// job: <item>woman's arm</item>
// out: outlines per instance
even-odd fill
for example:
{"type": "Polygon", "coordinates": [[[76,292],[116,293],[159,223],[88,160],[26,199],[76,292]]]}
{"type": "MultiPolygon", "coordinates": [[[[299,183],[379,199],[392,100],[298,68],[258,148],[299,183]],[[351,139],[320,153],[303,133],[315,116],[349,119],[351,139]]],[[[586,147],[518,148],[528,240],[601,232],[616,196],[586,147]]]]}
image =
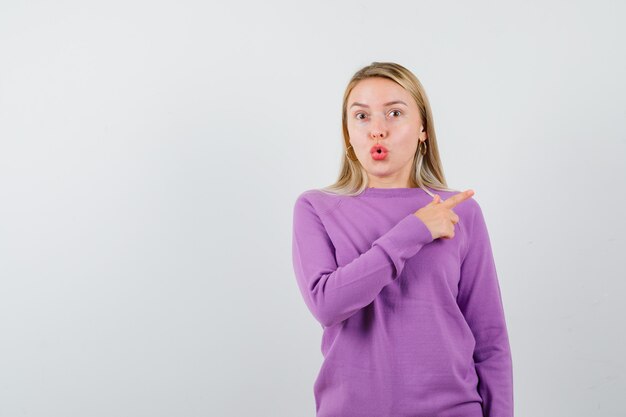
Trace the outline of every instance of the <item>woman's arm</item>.
{"type": "Polygon", "coordinates": [[[307,306],[317,320],[324,326],[331,326],[341,322],[372,302],[382,289],[397,278],[403,270],[406,260],[413,256],[425,245],[433,240],[431,233],[424,223],[412,213],[405,217],[386,233],[373,242],[369,249],[346,265],[338,266],[335,257],[335,249],[321,220],[311,203],[304,194],[295,201],[293,216],[293,265],[298,285],[307,306]]]}
{"type": "Polygon", "coordinates": [[[485,417],[513,417],[513,389],[512,360],[500,289],[489,236],[481,208],[474,199],[471,218],[467,225],[467,251],[461,265],[461,273],[457,302],[475,338],[474,362],[479,380],[478,390],[483,400],[482,406],[485,417]]]}

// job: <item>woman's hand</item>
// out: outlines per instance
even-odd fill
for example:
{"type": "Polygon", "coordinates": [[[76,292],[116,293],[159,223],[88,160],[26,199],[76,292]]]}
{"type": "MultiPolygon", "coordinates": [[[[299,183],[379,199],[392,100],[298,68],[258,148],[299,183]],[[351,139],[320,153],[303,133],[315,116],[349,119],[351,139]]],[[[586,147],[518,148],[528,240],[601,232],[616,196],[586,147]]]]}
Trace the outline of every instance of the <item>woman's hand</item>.
{"type": "Polygon", "coordinates": [[[440,237],[447,238],[454,238],[454,226],[459,220],[459,216],[451,209],[474,195],[474,191],[470,189],[456,194],[442,202],[440,196],[436,195],[430,203],[416,211],[414,215],[421,219],[430,231],[434,240],[440,237]]]}

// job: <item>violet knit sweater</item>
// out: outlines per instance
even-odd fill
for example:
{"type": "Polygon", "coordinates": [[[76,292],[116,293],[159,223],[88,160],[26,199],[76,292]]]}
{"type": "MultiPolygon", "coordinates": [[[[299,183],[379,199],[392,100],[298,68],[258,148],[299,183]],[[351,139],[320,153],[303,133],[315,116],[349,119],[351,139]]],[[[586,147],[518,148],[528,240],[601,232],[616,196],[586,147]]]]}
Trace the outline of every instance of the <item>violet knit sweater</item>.
{"type": "MultiPolygon", "coordinates": [[[[295,201],[293,215],[293,265],[299,289],[309,310],[323,327],[321,350],[324,360],[314,384],[316,417],[513,417],[513,387],[512,360],[499,284],[487,229],[480,206],[473,197],[452,208],[461,220],[455,225],[455,237],[434,239],[426,225],[413,213],[433,200],[422,188],[368,188],[358,196],[333,195],[315,189],[302,192],[295,201]]],[[[429,189],[444,200],[458,192],[429,189]]]]}

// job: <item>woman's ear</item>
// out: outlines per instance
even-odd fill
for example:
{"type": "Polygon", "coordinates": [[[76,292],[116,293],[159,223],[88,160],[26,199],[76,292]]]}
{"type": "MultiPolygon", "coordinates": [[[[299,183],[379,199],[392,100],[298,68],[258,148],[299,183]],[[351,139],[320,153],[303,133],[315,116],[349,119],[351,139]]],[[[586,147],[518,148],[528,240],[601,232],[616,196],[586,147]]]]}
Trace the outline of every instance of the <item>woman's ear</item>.
{"type": "Polygon", "coordinates": [[[423,136],[425,142],[426,139],[427,141],[427,134],[424,130],[424,126],[422,124],[420,128],[420,133],[419,137],[422,138],[423,136]]]}

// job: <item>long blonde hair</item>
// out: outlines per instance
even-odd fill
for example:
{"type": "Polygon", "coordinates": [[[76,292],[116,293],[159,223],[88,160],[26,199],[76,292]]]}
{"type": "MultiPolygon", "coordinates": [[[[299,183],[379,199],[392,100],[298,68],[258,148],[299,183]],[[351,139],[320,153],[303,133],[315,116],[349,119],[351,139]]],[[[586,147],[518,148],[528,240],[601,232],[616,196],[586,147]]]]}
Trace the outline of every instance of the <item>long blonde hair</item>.
{"type": "Polygon", "coordinates": [[[426,93],[421,83],[413,73],[401,65],[390,62],[372,62],[371,64],[360,69],[352,77],[347,86],[343,98],[342,113],[343,155],[338,178],[334,183],[319,190],[333,194],[350,195],[358,195],[368,187],[367,173],[359,161],[350,159],[346,153],[349,146],[349,135],[347,125],[347,103],[349,95],[358,82],[369,77],[382,77],[392,80],[408,91],[415,100],[427,133],[427,139],[424,144],[427,145],[425,156],[420,153],[421,146],[417,149],[413,159],[410,181],[411,187],[421,187],[430,195],[435,195],[424,187],[440,190],[459,191],[448,188],[444,175],[438,149],[432,113],[426,93]]]}

